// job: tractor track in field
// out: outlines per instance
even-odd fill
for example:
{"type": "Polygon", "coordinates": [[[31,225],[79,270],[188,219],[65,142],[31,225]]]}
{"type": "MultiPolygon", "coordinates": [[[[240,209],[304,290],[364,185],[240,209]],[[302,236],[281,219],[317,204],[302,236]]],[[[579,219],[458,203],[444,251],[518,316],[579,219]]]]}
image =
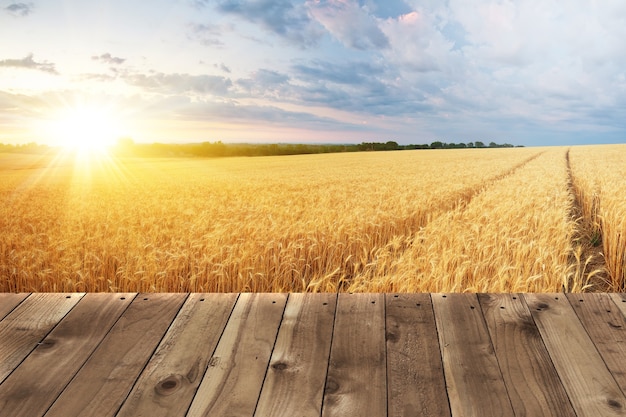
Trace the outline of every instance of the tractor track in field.
{"type": "Polygon", "coordinates": [[[469,190],[469,193],[461,198],[459,206],[465,207],[471,203],[473,199],[489,189],[491,187],[498,182],[503,180],[513,175],[532,161],[536,159],[540,156],[545,153],[545,151],[541,151],[519,163],[502,173],[486,180],[485,182],[476,187],[469,190]]]}
{"type": "MultiPolygon", "coordinates": [[[[398,253],[406,250],[415,243],[413,238],[418,231],[423,228],[428,226],[431,222],[451,211],[459,209],[463,210],[478,196],[489,189],[495,184],[511,176],[534,160],[541,156],[546,151],[540,151],[508,169],[503,172],[488,179],[478,185],[473,187],[469,187],[444,198],[440,201],[438,209],[434,210],[424,219],[421,217],[417,219],[409,217],[404,219],[402,223],[414,225],[409,229],[405,229],[408,234],[407,238],[397,245],[394,251],[398,253]]],[[[338,291],[343,291],[347,290],[353,278],[354,273],[344,269],[337,272],[341,275],[337,287],[338,291]]],[[[366,228],[365,234],[376,234],[378,228],[384,227],[384,225],[372,226],[366,228]]],[[[375,262],[376,254],[370,251],[371,258],[368,263],[375,262]]],[[[377,247],[386,246],[381,242],[377,247]]],[[[387,244],[392,243],[388,241],[387,244]]]]}
{"type": "MultiPolygon", "coordinates": [[[[570,208],[570,216],[575,221],[576,227],[572,239],[572,246],[579,251],[570,255],[570,264],[575,273],[570,279],[578,280],[583,285],[587,282],[595,288],[606,290],[606,286],[609,281],[602,245],[602,231],[599,225],[599,221],[595,216],[598,202],[592,201],[593,208],[591,216],[585,214],[583,209],[584,199],[592,198],[576,183],[571,167],[570,156],[570,149],[568,148],[565,155],[567,174],[567,183],[572,200],[572,204],[570,208]]],[[[573,283],[568,281],[568,288],[563,288],[564,292],[570,290],[573,283]]]]}

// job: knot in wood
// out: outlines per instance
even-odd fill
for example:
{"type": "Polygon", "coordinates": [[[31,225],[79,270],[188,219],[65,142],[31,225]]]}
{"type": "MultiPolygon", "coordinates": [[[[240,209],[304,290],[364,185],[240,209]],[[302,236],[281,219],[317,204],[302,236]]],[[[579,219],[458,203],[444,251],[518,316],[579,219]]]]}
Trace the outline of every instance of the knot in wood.
{"type": "Polygon", "coordinates": [[[158,395],[167,396],[172,394],[180,389],[182,381],[181,375],[171,375],[156,384],[155,391],[158,395]]]}
{"type": "Polygon", "coordinates": [[[613,399],[608,399],[607,402],[610,408],[617,410],[621,410],[622,408],[622,404],[619,402],[613,399]]]}
{"type": "Polygon", "coordinates": [[[332,394],[336,393],[339,389],[339,385],[335,380],[331,379],[329,379],[326,384],[325,391],[326,394],[332,394]]]}
{"type": "Polygon", "coordinates": [[[396,333],[392,332],[387,332],[386,335],[386,340],[390,342],[394,343],[398,341],[399,337],[396,333]]]}
{"type": "Polygon", "coordinates": [[[47,339],[39,343],[38,344],[38,348],[41,349],[48,349],[52,347],[56,344],[56,341],[52,339],[47,339]]]}
{"type": "Polygon", "coordinates": [[[288,368],[288,365],[285,363],[283,362],[279,362],[272,365],[272,368],[277,371],[282,371],[288,368]]]}

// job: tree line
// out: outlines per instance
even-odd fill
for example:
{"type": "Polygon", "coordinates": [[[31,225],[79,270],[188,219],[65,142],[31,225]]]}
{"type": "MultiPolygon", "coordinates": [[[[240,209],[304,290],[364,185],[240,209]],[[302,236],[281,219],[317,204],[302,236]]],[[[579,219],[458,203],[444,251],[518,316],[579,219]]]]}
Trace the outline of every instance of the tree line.
{"type": "Polygon", "coordinates": [[[448,143],[437,141],[427,144],[417,144],[401,145],[394,141],[380,142],[363,142],[359,144],[259,144],[211,142],[206,142],[191,144],[164,144],[160,143],[144,144],[137,144],[129,139],[121,139],[113,150],[119,155],[136,156],[178,156],[183,157],[188,156],[209,157],[244,156],[263,156],[309,154],[373,151],[381,151],[427,149],[493,148],[515,147],[514,145],[491,142],[487,145],[480,141],[465,143],[448,143]]]}
{"type": "MultiPolygon", "coordinates": [[[[448,143],[437,141],[427,144],[417,144],[401,145],[394,141],[380,142],[363,142],[359,144],[293,144],[283,143],[263,144],[208,142],[183,144],[161,143],[135,143],[131,138],[122,138],[111,149],[112,153],[122,156],[153,157],[217,157],[240,156],[264,156],[331,153],[373,151],[388,151],[422,149],[490,148],[514,147],[510,144],[498,144],[491,142],[487,145],[480,141],[465,143],[448,143]]],[[[6,144],[0,143],[0,152],[33,153],[39,154],[54,151],[54,147],[31,142],[26,144],[6,144]]]]}

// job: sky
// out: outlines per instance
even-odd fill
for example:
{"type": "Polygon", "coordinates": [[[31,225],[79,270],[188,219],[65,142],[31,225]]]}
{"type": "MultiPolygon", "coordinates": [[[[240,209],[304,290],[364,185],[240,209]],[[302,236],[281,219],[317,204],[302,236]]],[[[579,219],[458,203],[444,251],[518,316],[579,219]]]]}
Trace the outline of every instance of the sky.
{"type": "Polygon", "coordinates": [[[626,3],[622,0],[530,0],[508,1],[468,0],[93,0],[0,0],[0,143],[57,143],[77,124],[82,136],[130,137],[136,142],[184,143],[209,141],[240,142],[346,143],[397,141],[401,144],[481,141],[530,146],[626,142],[626,3]]]}

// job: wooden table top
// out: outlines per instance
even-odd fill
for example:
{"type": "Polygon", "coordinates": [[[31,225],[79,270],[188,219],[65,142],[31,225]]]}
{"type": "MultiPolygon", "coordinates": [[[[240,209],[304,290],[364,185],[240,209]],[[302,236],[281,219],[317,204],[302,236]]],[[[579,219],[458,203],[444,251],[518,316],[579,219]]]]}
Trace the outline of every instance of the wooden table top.
{"type": "Polygon", "coordinates": [[[0,293],[0,415],[9,417],[128,416],[259,416],[368,416],[626,416],[626,294],[612,294],[224,294],[46,293],[18,294],[0,293]]]}

